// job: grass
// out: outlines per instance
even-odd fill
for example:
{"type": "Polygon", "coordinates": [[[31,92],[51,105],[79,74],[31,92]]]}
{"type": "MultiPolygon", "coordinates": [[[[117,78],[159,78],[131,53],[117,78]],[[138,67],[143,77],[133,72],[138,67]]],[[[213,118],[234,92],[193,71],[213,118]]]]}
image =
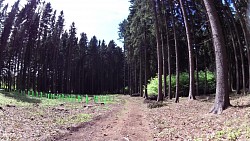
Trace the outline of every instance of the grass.
{"type": "MultiPolygon", "coordinates": [[[[39,104],[39,106],[43,106],[46,107],[59,105],[65,103],[79,103],[79,102],[85,103],[86,101],[85,97],[80,101],[78,99],[78,95],[71,95],[71,97],[69,100],[68,96],[70,95],[63,95],[66,96],[62,99],[63,98],[57,99],[48,99],[43,93],[43,97],[37,96],[39,97],[35,97],[36,95],[35,93],[34,97],[32,96],[24,95],[17,92],[0,92],[0,106],[8,105],[23,106],[27,107],[31,106],[35,104],[39,104]]],[[[115,95],[101,95],[103,96],[98,96],[98,102],[103,102],[106,104],[113,104],[118,102],[117,100],[117,96],[115,95]]],[[[88,97],[88,101],[94,101],[94,98],[92,97],[88,97]]],[[[75,107],[76,105],[72,106],[75,107]]]]}
{"type": "Polygon", "coordinates": [[[50,99],[44,98],[30,97],[26,95],[18,95],[17,93],[13,92],[4,92],[0,93],[0,106],[9,105],[13,105],[17,106],[26,107],[33,106],[33,104],[39,104],[39,106],[46,106],[44,107],[51,106],[59,105],[63,103],[64,103],[64,101],[57,99],[50,99]]]}
{"type": "Polygon", "coordinates": [[[90,121],[92,118],[93,117],[89,114],[77,114],[79,115],[75,115],[62,119],[59,118],[56,122],[56,123],[61,125],[70,124],[74,124],[86,122],[90,121]]]}
{"type": "Polygon", "coordinates": [[[15,96],[12,95],[14,94],[8,94],[10,95],[8,96],[13,96],[13,97],[9,97],[4,94],[0,93],[0,106],[7,105],[7,104],[11,105],[22,106],[28,106],[33,105],[28,102],[24,102],[21,100],[19,99],[26,99],[26,98],[21,96],[18,98],[15,97],[15,96]]]}

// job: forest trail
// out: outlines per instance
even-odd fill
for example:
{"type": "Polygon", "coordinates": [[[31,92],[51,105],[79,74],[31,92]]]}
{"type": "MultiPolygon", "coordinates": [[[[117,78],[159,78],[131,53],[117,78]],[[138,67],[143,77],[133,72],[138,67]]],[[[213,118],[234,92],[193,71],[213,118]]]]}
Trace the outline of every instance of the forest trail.
{"type": "Polygon", "coordinates": [[[88,125],[82,128],[81,128],[77,131],[70,134],[70,135],[63,138],[60,140],[66,140],[75,141],[73,140],[82,141],[146,141],[153,140],[153,137],[150,130],[149,126],[149,122],[146,117],[147,113],[147,109],[145,104],[142,104],[142,98],[134,97],[124,96],[125,102],[120,108],[117,108],[120,110],[113,111],[106,117],[95,120],[94,123],[88,125]]]}

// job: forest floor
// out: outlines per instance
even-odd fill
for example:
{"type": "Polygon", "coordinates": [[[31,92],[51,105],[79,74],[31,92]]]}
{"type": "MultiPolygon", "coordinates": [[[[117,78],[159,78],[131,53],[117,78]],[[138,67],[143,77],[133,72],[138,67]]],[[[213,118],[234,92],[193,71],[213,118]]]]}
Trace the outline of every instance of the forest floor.
{"type": "Polygon", "coordinates": [[[14,98],[10,95],[4,94],[0,94],[0,100],[5,100],[5,102],[0,102],[0,140],[62,140],[75,141],[111,141],[115,140],[122,141],[174,141],[178,140],[182,141],[189,140],[199,141],[216,140],[250,140],[250,96],[245,96],[235,95],[231,97],[231,103],[233,106],[224,111],[221,115],[210,114],[209,111],[213,104],[214,99],[212,97],[204,96],[197,97],[198,100],[190,101],[185,98],[180,98],[180,103],[175,103],[171,100],[164,100],[163,107],[155,108],[148,108],[150,103],[144,103],[143,98],[126,96],[121,95],[116,97],[114,101],[107,104],[96,104],[91,102],[87,105],[83,102],[79,103],[55,102],[49,101],[49,104],[45,104],[34,102],[32,98],[27,101],[14,102],[9,99],[14,98]],[[3,99],[7,97],[8,99],[3,99]]]}

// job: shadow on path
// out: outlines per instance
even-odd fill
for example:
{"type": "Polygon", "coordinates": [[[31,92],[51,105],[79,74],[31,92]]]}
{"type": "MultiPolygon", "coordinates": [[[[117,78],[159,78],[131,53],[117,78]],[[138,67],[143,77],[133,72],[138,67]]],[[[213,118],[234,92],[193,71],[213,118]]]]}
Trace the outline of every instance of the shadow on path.
{"type": "Polygon", "coordinates": [[[246,104],[248,105],[236,105],[231,107],[243,109],[244,108],[249,108],[250,106],[250,104],[246,104]]]}
{"type": "Polygon", "coordinates": [[[3,94],[7,97],[13,98],[17,100],[18,101],[30,103],[41,103],[41,100],[33,98],[31,98],[26,95],[20,95],[20,93],[14,92],[2,92],[2,94],[3,94]]]}

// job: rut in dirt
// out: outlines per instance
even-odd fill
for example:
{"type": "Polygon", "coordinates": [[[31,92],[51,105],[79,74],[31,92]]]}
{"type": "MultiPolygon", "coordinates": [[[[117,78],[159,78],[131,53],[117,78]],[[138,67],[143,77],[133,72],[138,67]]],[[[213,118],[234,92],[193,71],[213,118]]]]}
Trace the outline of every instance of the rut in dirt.
{"type": "Polygon", "coordinates": [[[142,104],[142,98],[136,98],[134,97],[132,98],[128,96],[124,96],[124,99],[126,99],[124,104],[120,105],[120,106],[117,110],[111,111],[108,116],[100,118],[93,123],[87,125],[77,131],[70,134],[70,135],[63,138],[60,140],[67,140],[96,141],[108,141],[112,140],[125,141],[142,141],[153,140],[153,137],[150,131],[149,125],[150,125],[146,117],[148,114],[146,113],[147,111],[146,105],[142,104]]]}

